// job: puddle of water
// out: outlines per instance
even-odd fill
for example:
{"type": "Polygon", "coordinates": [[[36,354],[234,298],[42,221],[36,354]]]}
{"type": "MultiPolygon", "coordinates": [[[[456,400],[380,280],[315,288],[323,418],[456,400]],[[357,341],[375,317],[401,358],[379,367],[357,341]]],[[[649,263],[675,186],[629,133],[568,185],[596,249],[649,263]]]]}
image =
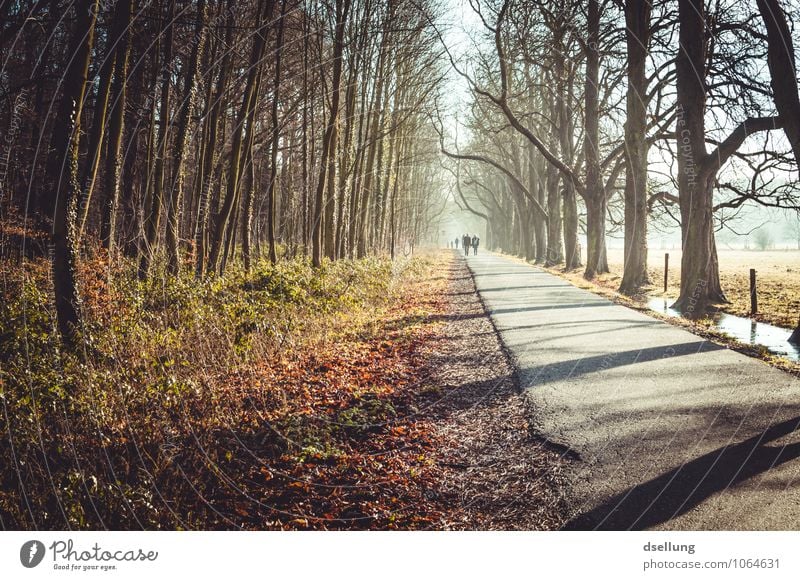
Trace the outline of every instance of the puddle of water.
{"type": "MultiPolygon", "coordinates": [[[[793,345],[787,341],[793,331],[783,328],[725,313],[716,313],[709,316],[717,330],[725,333],[744,343],[763,346],[774,354],[785,357],[793,361],[800,362],[800,345],[793,345]]],[[[648,307],[652,310],[671,317],[681,317],[680,312],[669,307],[671,301],[661,298],[651,298],[648,302],[648,307]]]]}

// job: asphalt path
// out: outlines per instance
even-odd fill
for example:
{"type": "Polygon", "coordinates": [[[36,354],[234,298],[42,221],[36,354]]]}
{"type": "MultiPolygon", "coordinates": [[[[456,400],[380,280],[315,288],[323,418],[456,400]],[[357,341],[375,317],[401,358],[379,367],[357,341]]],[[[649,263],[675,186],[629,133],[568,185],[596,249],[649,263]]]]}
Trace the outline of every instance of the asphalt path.
{"type": "Polygon", "coordinates": [[[800,530],[800,380],[761,361],[721,347],[680,328],[619,305],[518,260],[488,253],[467,257],[480,296],[514,364],[520,388],[529,400],[535,429],[545,442],[563,451],[566,459],[564,489],[570,520],[566,527],[573,529],[800,530]]]}

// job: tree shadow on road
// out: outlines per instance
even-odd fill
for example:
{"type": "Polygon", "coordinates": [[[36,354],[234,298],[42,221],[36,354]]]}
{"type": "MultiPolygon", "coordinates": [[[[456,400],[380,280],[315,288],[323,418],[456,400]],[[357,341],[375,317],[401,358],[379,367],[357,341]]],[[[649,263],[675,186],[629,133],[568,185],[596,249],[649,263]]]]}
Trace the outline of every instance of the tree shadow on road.
{"type": "Polygon", "coordinates": [[[629,365],[704,353],[719,350],[724,350],[725,347],[699,339],[691,342],[608,353],[566,360],[554,363],[524,368],[519,371],[520,384],[523,389],[534,388],[543,384],[563,380],[568,378],[573,379],[579,376],[629,365]]]}
{"type": "Polygon", "coordinates": [[[580,308],[593,308],[614,306],[613,303],[603,300],[587,300],[584,302],[571,304],[559,303],[547,304],[540,306],[528,306],[512,308],[488,308],[488,313],[492,315],[517,313],[541,311],[549,311],[580,308]]]}
{"type": "Polygon", "coordinates": [[[569,287],[569,284],[557,285],[554,284],[550,285],[545,284],[541,285],[526,284],[528,285],[506,286],[501,285],[501,286],[489,288],[481,288],[480,293],[482,294],[494,292],[501,292],[515,290],[526,290],[546,288],[569,287]]]}
{"type": "Polygon", "coordinates": [[[713,495],[763,473],[775,467],[800,457],[800,443],[772,447],[765,444],[800,430],[800,416],[774,424],[759,434],[737,444],[724,446],[684,464],[651,480],[628,489],[591,510],[573,518],[561,529],[570,530],[644,530],[666,522],[691,510],[713,495]]]}

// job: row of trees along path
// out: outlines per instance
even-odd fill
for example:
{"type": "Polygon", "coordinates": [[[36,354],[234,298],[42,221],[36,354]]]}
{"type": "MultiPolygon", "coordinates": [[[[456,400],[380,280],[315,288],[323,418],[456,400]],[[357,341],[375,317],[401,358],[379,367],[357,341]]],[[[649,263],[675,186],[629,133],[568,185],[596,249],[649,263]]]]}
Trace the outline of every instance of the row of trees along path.
{"type": "Polygon", "coordinates": [[[647,224],[680,225],[683,243],[680,295],[675,305],[687,314],[702,313],[712,304],[726,302],[720,278],[714,231],[735,226],[734,217],[747,203],[798,210],[797,161],[800,150],[797,86],[791,23],[800,16],[796,2],[771,0],[705,2],[701,0],[632,1],[618,0],[498,1],[472,4],[480,30],[469,54],[448,50],[450,64],[468,86],[473,100],[464,121],[471,136],[466,144],[447,137],[443,112],[438,123],[443,154],[451,159],[460,206],[486,220],[490,246],[500,246],[539,263],[579,268],[578,233],[583,230],[587,238],[585,278],[608,272],[605,242],[607,233],[624,231],[625,259],[620,291],[631,295],[647,281],[647,224]]]}
{"type": "Polygon", "coordinates": [[[246,269],[260,256],[309,254],[315,263],[413,247],[437,233],[435,220],[442,209],[438,144],[428,118],[443,75],[431,22],[441,16],[432,2],[353,0],[303,3],[296,0],[170,0],[163,2],[140,0],[49,2],[34,0],[0,5],[0,54],[2,58],[3,126],[19,125],[7,150],[9,171],[3,174],[2,214],[28,214],[51,241],[58,324],[65,341],[73,342],[82,323],[80,278],[75,272],[86,248],[102,245],[113,259],[121,253],[136,260],[140,280],[191,269],[199,277],[222,274],[239,253],[246,269]]]}
{"type": "Polygon", "coordinates": [[[34,215],[36,226],[50,237],[59,329],[69,343],[81,325],[80,282],[75,269],[87,246],[102,245],[112,258],[122,253],[136,260],[140,279],[192,269],[197,277],[222,274],[239,253],[247,270],[256,257],[307,254],[318,267],[324,259],[356,258],[436,240],[448,198],[487,222],[488,246],[510,249],[530,260],[571,269],[582,266],[578,235],[586,232],[586,278],[607,272],[606,234],[624,231],[625,265],[620,291],[630,294],[647,282],[647,225],[679,224],[683,241],[680,294],[676,305],[689,315],[726,300],[720,279],[714,231],[734,225],[736,214],[749,203],[798,210],[797,161],[800,150],[800,108],[791,31],[800,9],[795,0],[719,0],[710,7],[703,0],[488,0],[468,3],[477,23],[466,45],[453,45],[447,7],[432,1],[333,0],[329,3],[288,0],[51,1],[29,0],[0,6],[0,53],[3,63],[1,122],[10,127],[0,209],[34,215]],[[454,81],[468,86],[468,102],[455,103],[457,123],[468,127],[469,142],[459,144],[444,109],[454,81]]]}

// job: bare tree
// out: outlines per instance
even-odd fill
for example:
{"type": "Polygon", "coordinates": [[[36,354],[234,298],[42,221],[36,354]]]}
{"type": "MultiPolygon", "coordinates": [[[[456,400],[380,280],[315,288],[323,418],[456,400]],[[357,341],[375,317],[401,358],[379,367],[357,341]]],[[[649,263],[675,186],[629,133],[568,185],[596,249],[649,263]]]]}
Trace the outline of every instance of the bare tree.
{"type": "Polygon", "coordinates": [[[720,283],[718,259],[714,234],[713,211],[713,190],[715,177],[720,168],[737,150],[750,134],[779,128],[781,124],[777,117],[747,118],[711,152],[707,152],[705,122],[706,88],[704,75],[699,73],[706,70],[707,56],[705,3],[701,0],[679,0],[679,37],[680,47],[676,61],[677,87],[677,106],[676,139],[679,148],[678,161],[680,210],[683,247],[681,266],[681,284],[680,295],[674,306],[689,315],[701,314],[712,304],[727,301],[720,283]]]}
{"type": "Polygon", "coordinates": [[[75,5],[76,19],[69,46],[70,64],[63,77],[63,88],[56,123],[53,131],[54,155],[59,161],[51,165],[62,169],[54,180],[60,187],[56,196],[52,235],[53,251],[53,276],[56,311],[60,333],[66,344],[74,345],[81,325],[80,295],[76,273],[78,224],[77,219],[77,205],[80,192],[78,164],[81,119],[97,16],[98,0],[79,0],[75,5]]]}

